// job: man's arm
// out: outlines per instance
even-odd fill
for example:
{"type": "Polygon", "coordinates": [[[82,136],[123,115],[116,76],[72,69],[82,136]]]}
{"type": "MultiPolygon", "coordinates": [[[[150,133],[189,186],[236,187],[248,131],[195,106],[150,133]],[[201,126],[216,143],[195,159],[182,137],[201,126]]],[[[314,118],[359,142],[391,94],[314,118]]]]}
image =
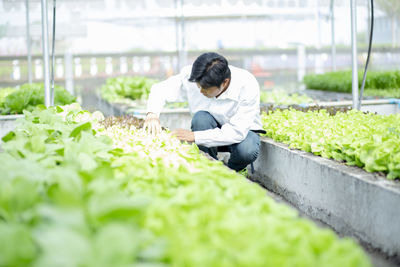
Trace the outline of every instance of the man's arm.
{"type": "Polygon", "coordinates": [[[208,147],[222,146],[229,145],[235,143],[239,143],[245,139],[249,130],[252,125],[252,119],[257,114],[254,108],[249,108],[252,106],[251,103],[245,103],[244,101],[242,109],[239,106],[239,110],[235,116],[233,116],[230,122],[225,124],[221,128],[217,128],[203,131],[197,131],[193,132],[189,130],[181,129],[177,129],[171,132],[181,141],[194,142],[199,145],[202,145],[208,147]]]}
{"type": "Polygon", "coordinates": [[[170,102],[183,101],[187,99],[186,94],[183,89],[183,75],[182,71],[180,74],[172,76],[166,80],[155,84],[152,86],[147,103],[147,113],[151,112],[159,116],[160,113],[166,102],[170,102]]]}
{"type": "Polygon", "coordinates": [[[230,122],[225,124],[220,128],[216,128],[208,130],[194,132],[195,140],[195,144],[202,145],[208,147],[224,146],[229,145],[236,143],[239,143],[245,139],[253,123],[255,117],[260,110],[252,107],[255,102],[243,102],[239,108],[238,112],[231,118],[230,122]]]}
{"type": "Polygon", "coordinates": [[[149,133],[156,134],[161,132],[161,127],[160,123],[159,118],[160,113],[164,106],[166,102],[182,101],[187,98],[186,94],[183,89],[183,81],[185,74],[186,68],[184,68],[180,74],[172,76],[166,80],[159,83],[154,84],[151,89],[148,100],[147,105],[147,113],[144,124],[144,128],[148,130],[149,133]]]}
{"type": "Polygon", "coordinates": [[[177,137],[179,140],[189,142],[193,142],[195,141],[194,132],[190,131],[191,130],[181,129],[176,129],[172,131],[171,134],[177,137]]]}

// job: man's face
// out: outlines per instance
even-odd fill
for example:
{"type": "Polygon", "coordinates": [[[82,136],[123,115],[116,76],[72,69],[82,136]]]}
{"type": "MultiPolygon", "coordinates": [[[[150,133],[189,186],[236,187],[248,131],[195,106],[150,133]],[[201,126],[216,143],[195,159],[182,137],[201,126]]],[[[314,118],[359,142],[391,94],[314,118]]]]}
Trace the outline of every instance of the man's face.
{"type": "Polygon", "coordinates": [[[221,93],[223,89],[224,88],[215,86],[207,88],[203,88],[197,83],[198,88],[199,88],[201,93],[206,97],[211,98],[215,97],[221,93]]]}
{"type": "Polygon", "coordinates": [[[202,94],[206,97],[211,98],[219,96],[228,86],[229,84],[229,79],[226,79],[219,87],[215,86],[214,86],[207,88],[202,88],[200,84],[198,83],[196,83],[202,94]]]}

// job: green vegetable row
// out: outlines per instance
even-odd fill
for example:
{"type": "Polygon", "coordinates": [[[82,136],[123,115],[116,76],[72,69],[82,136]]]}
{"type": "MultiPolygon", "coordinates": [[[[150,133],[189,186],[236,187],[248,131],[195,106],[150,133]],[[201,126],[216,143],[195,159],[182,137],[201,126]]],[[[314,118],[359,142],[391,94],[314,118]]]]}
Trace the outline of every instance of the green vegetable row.
{"type": "Polygon", "coordinates": [[[261,91],[260,94],[260,102],[265,103],[271,103],[277,105],[288,105],[299,104],[310,103],[314,100],[306,95],[300,95],[296,93],[292,94],[290,94],[284,91],[274,90],[276,91],[261,91]]]}
{"type": "MultiPolygon", "coordinates": [[[[40,83],[34,83],[32,84],[24,84],[17,88],[0,88],[0,115],[18,114],[22,114],[24,110],[32,111],[36,106],[44,104],[44,85],[40,83]]],[[[55,105],[64,105],[69,104],[76,101],[75,97],[70,94],[70,93],[60,86],[55,85],[54,92],[54,101],[55,105]]]]}
{"type": "MultiPolygon", "coordinates": [[[[152,85],[158,81],[149,78],[138,76],[133,77],[121,76],[119,77],[107,79],[106,84],[102,86],[100,91],[101,97],[109,102],[119,102],[128,103],[132,100],[140,100],[144,101],[147,100],[152,85]]],[[[275,90],[276,91],[261,91],[260,97],[260,101],[264,103],[273,103],[277,105],[284,105],[308,103],[313,102],[311,98],[305,95],[293,94],[288,94],[287,92],[275,90]]],[[[178,103],[167,103],[167,107],[172,108],[180,108],[187,107],[187,102],[180,102],[178,103]]]]}
{"type": "Polygon", "coordinates": [[[101,87],[100,92],[102,98],[110,102],[115,102],[122,101],[127,98],[133,100],[147,100],[152,85],[157,82],[156,80],[140,76],[129,77],[127,76],[121,76],[114,78],[110,78],[106,80],[106,84],[101,87]]]}
{"type": "Polygon", "coordinates": [[[287,143],[291,148],[300,149],[327,158],[332,158],[339,161],[343,161],[350,165],[355,165],[363,168],[369,172],[382,172],[386,173],[388,179],[393,179],[400,178],[400,114],[385,115],[366,114],[362,112],[354,110],[345,113],[339,112],[335,115],[331,115],[325,110],[304,112],[291,109],[286,109],[262,114],[262,119],[266,135],[279,142],[287,143]]]}
{"type": "MultiPolygon", "coordinates": [[[[365,86],[365,95],[389,97],[400,97],[400,71],[389,71],[379,72],[369,71],[367,75],[365,86]]],[[[352,75],[351,71],[338,71],[336,72],[330,72],[323,74],[310,74],[305,76],[303,81],[308,89],[322,90],[347,93],[351,93],[352,89],[352,75]]],[[[359,70],[358,77],[360,87],[361,85],[363,76],[363,72],[359,70]]]]}
{"type": "MultiPolygon", "coordinates": [[[[120,103],[131,104],[133,100],[146,101],[150,92],[151,86],[158,81],[156,80],[145,77],[139,76],[130,77],[124,76],[119,77],[107,79],[106,84],[101,87],[100,92],[102,98],[107,101],[111,103],[118,102],[120,103]]],[[[187,108],[187,102],[175,102],[173,103],[167,103],[166,106],[168,108],[187,108]]],[[[137,107],[139,103],[135,103],[134,106],[137,107]]]]}
{"type": "Polygon", "coordinates": [[[164,131],[160,136],[148,135],[142,130],[128,124],[128,120],[115,120],[115,125],[108,121],[105,127],[98,122],[102,120],[102,114],[82,111],[77,105],[61,107],[25,112],[25,118],[17,129],[4,137],[0,159],[0,266],[153,266],[203,266],[212,267],[253,266],[372,266],[360,247],[349,239],[339,239],[331,230],[319,228],[284,205],[278,204],[266,195],[263,189],[224,167],[220,162],[210,161],[200,154],[196,146],[184,145],[164,131]],[[124,127],[117,122],[123,121],[124,127]]]}

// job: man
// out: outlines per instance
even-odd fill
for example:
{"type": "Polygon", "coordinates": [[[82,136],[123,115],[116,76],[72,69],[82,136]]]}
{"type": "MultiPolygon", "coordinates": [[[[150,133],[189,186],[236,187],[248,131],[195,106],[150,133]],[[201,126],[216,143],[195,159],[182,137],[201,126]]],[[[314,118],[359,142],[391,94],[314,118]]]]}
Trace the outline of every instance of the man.
{"type": "Polygon", "coordinates": [[[144,126],[150,133],[155,134],[161,131],[159,116],[165,102],[177,102],[187,101],[192,115],[191,130],[177,129],[171,132],[179,139],[183,141],[194,142],[198,145],[199,149],[207,153],[217,160],[217,152],[230,152],[231,155],[227,165],[234,170],[239,171],[245,168],[256,159],[259,153],[260,139],[258,133],[263,132],[260,118],[259,101],[259,86],[254,76],[246,70],[229,65],[226,59],[219,54],[210,52],[200,55],[193,64],[182,69],[180,73],[152,86],[148,101],[147,110],[144,126]]]}

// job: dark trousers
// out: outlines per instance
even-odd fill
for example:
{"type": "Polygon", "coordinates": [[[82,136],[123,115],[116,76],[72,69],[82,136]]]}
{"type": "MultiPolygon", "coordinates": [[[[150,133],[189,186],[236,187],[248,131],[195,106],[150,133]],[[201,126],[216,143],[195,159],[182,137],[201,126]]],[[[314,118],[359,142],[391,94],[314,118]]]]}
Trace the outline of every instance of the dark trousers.
{"type": "MultiPolygon", "coordinates": [[[[199,145],[199,149],[208,154],[215,159],[217,159],[217,152],[230,152],[231,156],[228,162],[228,167],[236,171],[242,170],[247,167],[247,165],[255,161],[259,153],[260,143],[260,139],[259,135],[251,131],[249,131],[246,137],[242,142],[233,144],[227,146],[213,147],[206,147],[199,145]]],[[[191,126],[192,131],[199,131],[217,128],[221,128],[221,126],[209,112],[205,111],[199,111],[195,113],[192,119],[191,126]]]]}

